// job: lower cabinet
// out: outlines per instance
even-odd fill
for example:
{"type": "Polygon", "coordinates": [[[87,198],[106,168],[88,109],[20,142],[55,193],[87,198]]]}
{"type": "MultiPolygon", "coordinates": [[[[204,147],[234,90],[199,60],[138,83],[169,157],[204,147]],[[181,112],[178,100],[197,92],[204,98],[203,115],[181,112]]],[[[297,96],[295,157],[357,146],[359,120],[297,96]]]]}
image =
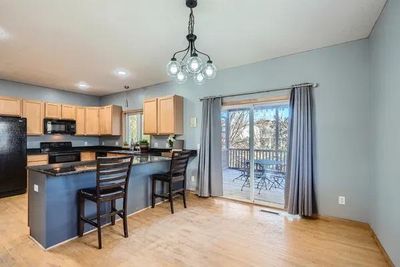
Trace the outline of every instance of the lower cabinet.
{"type": "Polygon", "coordinates": [[[117,153],[107,153],[107,157],[120,157],[125,156],[125,155],[117,153]]]}
{"type": "Polygon", "coordinates": [[[28,166],[32,166],[47,165],[48,163],[48,155],[46,154],[42,154],[38,155],[28,155],[27,158],[27,164],[28,166]]]}
{"type": "Polygon", "coordinates": [[[81,157],[81,161],[89,161],[96,160],[96,153],[94,152],[82,152],[80,153],[81,157]]]}

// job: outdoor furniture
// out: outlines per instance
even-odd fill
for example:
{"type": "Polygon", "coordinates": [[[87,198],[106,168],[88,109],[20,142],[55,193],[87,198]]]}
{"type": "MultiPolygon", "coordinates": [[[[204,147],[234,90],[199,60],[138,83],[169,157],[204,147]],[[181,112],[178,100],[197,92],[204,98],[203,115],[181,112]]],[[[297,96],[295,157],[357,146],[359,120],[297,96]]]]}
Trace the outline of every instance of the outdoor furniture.
{"type": "MultiPolygon", "coordinates": [[[[254,173],[255,183],[257,184],[256,189],[259,189],[258,194],[260,194],[262,189],[270,190],[274,188],[284,189],[285,179],[285,172],[282,171],[284,165],[285,165],[282,161],[266,159],[256,159],[254,161],[255,169],[254,173]]],[[[245,180],[241,188],[242,192],[244,187],[250,187],[250,161],[247,160],[245,163],[244,174],[245,180]]],[[[239,176],[234,179],[239,178],[241,176],[239,176]]]]}

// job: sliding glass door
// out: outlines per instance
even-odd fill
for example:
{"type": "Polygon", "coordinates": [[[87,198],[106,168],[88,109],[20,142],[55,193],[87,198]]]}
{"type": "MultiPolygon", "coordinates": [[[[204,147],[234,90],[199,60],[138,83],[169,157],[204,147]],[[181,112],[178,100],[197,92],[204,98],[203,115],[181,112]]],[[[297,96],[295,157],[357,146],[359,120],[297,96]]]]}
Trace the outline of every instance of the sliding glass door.
{"type": "Polygon", "coordinates": [[[288,107],[287,103],[277,103],[273,104],[264,104],[229,107],[225,107],[221,115],[222,131],[222,144],[224,187],[224,196],[230,198],[249,201],[257,203],[280,207],[284,206],[284,192],[286,168],[286,161],[288,136],[288,107]]]}

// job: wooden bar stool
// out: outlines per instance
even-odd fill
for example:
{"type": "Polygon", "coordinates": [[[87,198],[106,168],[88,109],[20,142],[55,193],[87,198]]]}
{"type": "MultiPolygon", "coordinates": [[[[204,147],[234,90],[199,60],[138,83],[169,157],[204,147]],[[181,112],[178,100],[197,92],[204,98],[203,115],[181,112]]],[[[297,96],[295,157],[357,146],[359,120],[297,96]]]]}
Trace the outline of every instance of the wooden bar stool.
{"type": "Polygon", "coordinates": [[[78,229],[79,238],[83,236],[84,228],[84,224],[87,223],[92,225],[97,228],[98,234],[98,248],[102,249],[101,230],[101,219],[105,217],[111,217],[111,221],[112,225],[115,225],[115,215],[119,216],[123,219],[124,237],[128,238],[127,215],[127,196],[129,179],[133,157],[129,156],[119,157],[104,158],[99,157],[97,160],[97,164],[96,187],[81,189],[78,193],[79,202],[78,229]],[[85,200],[89,200],[96,203],[97,211],[96,216],[92,218],[85,217],[85,200]],[[101,214],[101,204],[107,202],[111,202],[111,210],[109,213],[101,214]],[[123,207],[120,211],[116,209],[116,199],[123,199],[123,207]]]}
{"type": "Polygon", "coordinates": [[[186,171],[191,151],[181,151],[179,152],[175,152],[173,153],[169,172],[159,174],[155,174],[151,176],[152,180],[152,208],[154,208],[156,199],[158,197],[165,199],[169,199],[171,211],[172,215],[174,213],[173,200],[173,196],[179,194],[183,196],[184,209],[186,206],[186,198],[185,194],[186,188],[186,171]],[[164,194],[156,194],[156,181],[160,181],[168,184],[168,193],[164,194]]]}

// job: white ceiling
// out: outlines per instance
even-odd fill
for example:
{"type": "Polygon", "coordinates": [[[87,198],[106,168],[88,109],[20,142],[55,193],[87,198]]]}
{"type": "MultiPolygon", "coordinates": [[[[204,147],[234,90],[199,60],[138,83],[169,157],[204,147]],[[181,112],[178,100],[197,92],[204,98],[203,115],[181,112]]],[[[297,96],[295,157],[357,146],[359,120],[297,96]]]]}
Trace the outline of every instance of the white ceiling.
{"type": "MultiPolygon", "coordinates": [[[[104,95],[124,90],[122,85],[129,84],[133,89],[166,81],[165,66],[174,51],[184,48],[186,44],[187,23],[189,10],[185,7],[185,0],[17,0],[0,0],[0,78],[44,86],[96,95],[104,95]],[[113,72],[118,68],[128,69],[131,74],[128,78],[122,79],[115,76],[113,72]],[[88,83],[92,87],[86,90],[80,90],[75,85],[81,81],[88,83]]],[[[219,70],[263,60],[368,37],[373,26],[385,4],[385,0],[199,0],[199,6],[194,10],[196,22],[195,32],[198,36],[197,47],[211,55],[219,70]]]]}

